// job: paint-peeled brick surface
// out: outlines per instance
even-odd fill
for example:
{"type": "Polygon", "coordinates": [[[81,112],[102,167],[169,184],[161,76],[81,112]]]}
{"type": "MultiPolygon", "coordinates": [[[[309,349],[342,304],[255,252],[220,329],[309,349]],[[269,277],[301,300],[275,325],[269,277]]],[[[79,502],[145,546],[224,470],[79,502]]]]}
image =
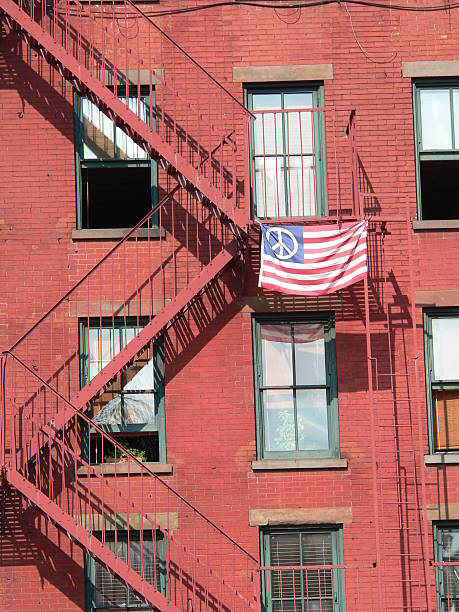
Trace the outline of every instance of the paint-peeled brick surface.
{"type": "MultiPolygon", "coordinates": [[[[352,508],[352,521],[343,525],[344,562],[351,567],[345,571],[346,611],[436,610],[431,518],[422,539],[423,474],[427,506],[459,505],[458,466],[424,467],[421,456],[428,452],[421,308],[415,309],[417,347],[413,345],[410,268],[415,290],[459,290],[459,239],[456,230],[412,232],[409,259],[409,220],[417,215],[411,79],[402,77],[402,62],[425,60],[455,60],[459,53],[459,12],[452,10],[424,13],[341,5],[282,10],[232,5],[157,19],[159,24],[242,102],[243,88],[232,80],[232,66],[333,64],[333,79],[324,81],[325,106],[336,108],[334,130],[327,129],[327,166],[331,202],[338,197],[337,167],[342,198],[350,195],[350,160],[345,131],[351,110],[356,109],[357,143],[361,169],[361,187],[367,192],[389,194],[369,199],[377,215],[387,219],[385,236],[371,237],[373,263],[369,301],[371,319],[374,386],[379,532],[375,530],[371,417],[365,327],[365,302],[361,283],[335,297],[318,300],[259,294],[256,286],[259,232],[250,232],[248,257],[219,280],[216,300],[205,298],[169,330],[165,343],[167,462],[173,464],[173,475],[162,477],[254,555],[259,555],[259,528],[249,525],[249,509],[295,509],[352,508]],[[340,453],[348,462],[348,469],[253,471],[251,463],[256,459],[252,337],[252,317],[259,312],[321,312],[335,313],[339,401],[340,453]],[[376,536],[380,540],[383,608],[377,606],[376,536]]],[[[72,241],[71,232],[76,226],[75,171],[72,88],[3,24],[0,39],[0,346],[5,350],[114,244],[107,241],[72,241]]],[[[13,612],[33,610],[84,610],[83,551],[5,484],[2,488],[0,547],[0,609],[13,612]]],[[[135,289],[132,273],[139,254],[145,274],[159,264],[159,244],[147,255],[141,245],[128,249],[119,263],[135,289]]],[[[162,0],[160,4],[145,5],[149,12],[197,4],[162,0]]],[[[103,277],[89,300],[93,303],[110,299],[103,277]]],[[[76,353],[77,328],[67,334],[63,353],[76,353]]],[[[56,336],[49,344],[49,371],[58,358],[56,336]]],[[[175,246],[169,230],[165,241],[172,252],[175,246]]],[[[161,193],[168,191],[164,175],[160,174],[161,193]]]]}

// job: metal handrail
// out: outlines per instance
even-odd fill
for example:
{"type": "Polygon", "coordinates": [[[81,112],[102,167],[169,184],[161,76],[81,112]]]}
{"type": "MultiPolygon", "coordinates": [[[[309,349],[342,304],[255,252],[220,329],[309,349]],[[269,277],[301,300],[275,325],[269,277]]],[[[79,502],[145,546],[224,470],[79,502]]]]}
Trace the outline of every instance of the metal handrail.
{"type": "MultiPolygon", "coordinates": [[[[179,493],[164,481],[147,466],[126,449],[123,448],[123,452],[128,456],[129,460],[136,464],[164,486],[169,492],[175,496],[191,510],[195,513],[240,551],[247,556],[258,565],[258,560],[219,527],[179,493]]],[[[25,369],[29,373],[67,405],[76,415],[87,423],[90,427],[103,436],[116,446],[122,447],[110,433],[104,430],[95,423],[83,412],[77,408],[58,391],[52,387],[9,349],[2,354],[9,355],[25,369]]],[[[6,398],[3,392],[3,407],[5,412],[5,406],[6,398]]]]}

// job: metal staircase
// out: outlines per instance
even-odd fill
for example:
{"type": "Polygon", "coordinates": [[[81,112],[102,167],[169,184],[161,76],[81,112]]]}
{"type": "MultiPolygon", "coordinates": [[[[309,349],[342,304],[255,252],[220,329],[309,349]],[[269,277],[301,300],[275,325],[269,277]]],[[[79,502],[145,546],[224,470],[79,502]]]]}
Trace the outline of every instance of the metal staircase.
{"type": "Polygon", "coordinates": [[[237,276],[233,268],[239,254],[238,243],[231,231],[183,189],[175,188],[86,274],[2,357],[2,394],[1,462],[6,480],[80,545],[146,601],[159,610],[218,609],[258,609],[257,561],[198,510],[155,475],[150,467],[137,459],[106,431],[97,426],[86,414],[85,408],[114,382],[159,335],[179,324],[185,312],[192,317],[199,310],[206,311],[206,304],[218,315],[235,296],[225,286],[237,276]],[[114,358],[81,389],[78,353],[78,329],[83,323],[96,325],[108,322],[137,325],[138,332],[114,358]],[[139,532],[141,545],[145,534],[163,542],[164,556],[161,560],[165,577],[160,587],[156,571],[146,577],[147,569],[113,550],[113,534],[139,532]],[[103,457],[110,446],[115,459],[109,476],[91,461],[96,438],[103,457]],[[161,229],[158,240],[151,238],[155,214],[161,229]],[[120,276],[119,269],[128,270],[135,261],[130,272],[120,276]],[[111,548],[105,544],[111,534],[111,548]]]}
{"type": "Polygon", "coordinates": [[[248,187],[248,128],[252,114],[202,67],[194,60],[130,0],[102,4],[69,0],[0,0],[0,11],[9,28],[17,31],[29,46],[33,48],[81,93],[102,110],[173,177],[200,201],[239,226],[244,227],[248,221],[248,209],[243,206],[248,187]],[[148,91],[150,115],[145,122],[129,105],[129,92],[133,89],[148,91]]]}
{"type": "Polygon", "coordinates": [[[110,390],[123,373],[166,331],[179,339],[182,351],[233,299],[238,280],[235,268],[248,218],[248,130],[251,114],[177,44],[129,0],[109,4],[63,0],[0,0],[0,17],[67,80],[159,163],[160,181],[170,192],[87,272],[84,261],[75,258],[71,275],[79,280],[1,357],[1,392],[0,463],[6,480],[72,539],[155,610],[247,610],[260,608],[256,560],[105,430],[93,422],[86,411],[98,397],[110,390]],[[81,330],[94,327],[136,331],[94,376],[81,377],[81,330]],[[129,91],[148,91],[150,114],[147,121],[129,105],[129,91]],[[114,455],[110,476],[91,460],[96,440],[103,457],[108,447],[114,455]],[[189,336],[185,339],[177,332],[186,313],[189,336]],[[134,553],[132,539],[135,532],[138,551],[134,553]],[[127,536],[127,550],[118,545],[127,536]],[[178,183],[172,190],[171,179],[178,183]]]}

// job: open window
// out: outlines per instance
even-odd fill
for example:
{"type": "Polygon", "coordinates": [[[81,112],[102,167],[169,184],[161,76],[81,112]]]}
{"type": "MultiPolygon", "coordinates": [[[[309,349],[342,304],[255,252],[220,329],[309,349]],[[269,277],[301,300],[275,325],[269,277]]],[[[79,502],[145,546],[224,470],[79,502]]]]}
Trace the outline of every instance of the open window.
{"type": "MultiPolygon", "coordinates": [[[[129,367],[124,371],[117,378],[91,406],[91,419],[102,429],[110,433],[124,447],[141,461],[166,463],[166,457],[164,399],[164,363],[162,338],[150,343],[129,367]]],[[[92,379],[139,333],[143,326],[135,321],[121,319],[102,319],[86,320],[80,323],[80,369],[82,386],[92,379]]],[[[107,442],[103,446],[103,456],[100,436],[94,431],[89,439],[90,448],[86,452],[92,463],[111,463],[115,461],[115,447],[107,442]]],[[[126,458],[118,448],[117,462],[126,458]]]]}
{"type": "MultiPolygon", "coordinates": [[[[75,137],[77,172],[77,229],[97,229],[130,228],[143,218],[157,201],[157,170],[156,163],[150,159],[144,150],[140,147],[102,111],[88,99],[75,94],[75,137]]],[[[152,119],[148,89],[140,89],[140,98],[136,86],[130,93],[128,103],[130,109],[149,125],[152,119]]],[[[119,97],[124,103],[126,98],[119,97]]]]}
{"type": "Polygon", "coordinates": [[[438,220],[459,219],[459,192],[457,188],[457,177],[459,173],[459,83],[447,83],[440,81],[422,81],[415,84],[414,93],[417,175],[418,217],[424,220],[438,220]]]}

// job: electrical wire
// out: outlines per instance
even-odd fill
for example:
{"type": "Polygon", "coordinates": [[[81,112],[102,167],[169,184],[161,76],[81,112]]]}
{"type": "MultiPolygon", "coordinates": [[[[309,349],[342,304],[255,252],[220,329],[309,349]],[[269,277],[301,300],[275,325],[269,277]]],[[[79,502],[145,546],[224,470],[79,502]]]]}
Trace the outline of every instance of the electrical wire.
{"type": "MultiPolygon", "coordinates": [[[[142,11],[146,16],[153,17],[157,17],[172,16],[223,7],[233,6],[231,7],[242,6],[271,9],[273,10],[310,8],[335,4],[341,5],[342,0],[311,0],[308,2],[301,1],[293,4],[291,0],[273,0],[273,2],[254,0],[222,0],[222,1],[188,7],[154,11],[142,11]]],[[[453,2],[446,4],[437,4],[428,6],[394,4],[387,2],[367,0],[346,0],[348,4],[363,6],[368,8],[389,9],[393,11],[420,12],[435,12],[451,10],[459,8],[459,1],[453,2]]],[[[99,14],[103,17],[105,12],[101,11],[92,11],[93,14],[99,14]]],[[[73,14],[67,8],[66,14],[73,14]]],[[[104,4],[103,0],[100,5],[102,8],[104,4]]],[[[128,14],[126,18],[131,18],[128,14]]]]}
{"type": "Polygon", "coordinates": [[[347,15],[348,15],[351,28],[355,41],[360,50],[367,59],[371,62],[377,64],[387,64],[393,62],[393,61],[397,55],[397,52],[392,52],[391,57],[386,59],[381,58],[377,59],[369,54],[364,48],[360,42],[357,36],[354,26],[351,14],[349,10],[347,4],[347,0],[344,4],[347,15]]]}
{"type": "MultiPolygon", "coordinates": [[[[232,6],[242,6],[273,9],[277,10],[281,9],[298,9],[322,6],[330,4],[341,4],[341,0],[311,0],[308,2],[301,1],[295,2],[291,0],[275,0],[271,2],[267,0],[222,0],[222,1],[188,7],[155,11],[149,11],[147,15],[158,17],[189,13],[221,7],[232,6]]],[[[386,2],[367,0],[348,0],[348,4],[354,4],[367,7],[414,12],[434,12],[454,9],[459,8],[459,1],[446,4],[437,4],[428,6],[392,4],[386,2]]]]}

